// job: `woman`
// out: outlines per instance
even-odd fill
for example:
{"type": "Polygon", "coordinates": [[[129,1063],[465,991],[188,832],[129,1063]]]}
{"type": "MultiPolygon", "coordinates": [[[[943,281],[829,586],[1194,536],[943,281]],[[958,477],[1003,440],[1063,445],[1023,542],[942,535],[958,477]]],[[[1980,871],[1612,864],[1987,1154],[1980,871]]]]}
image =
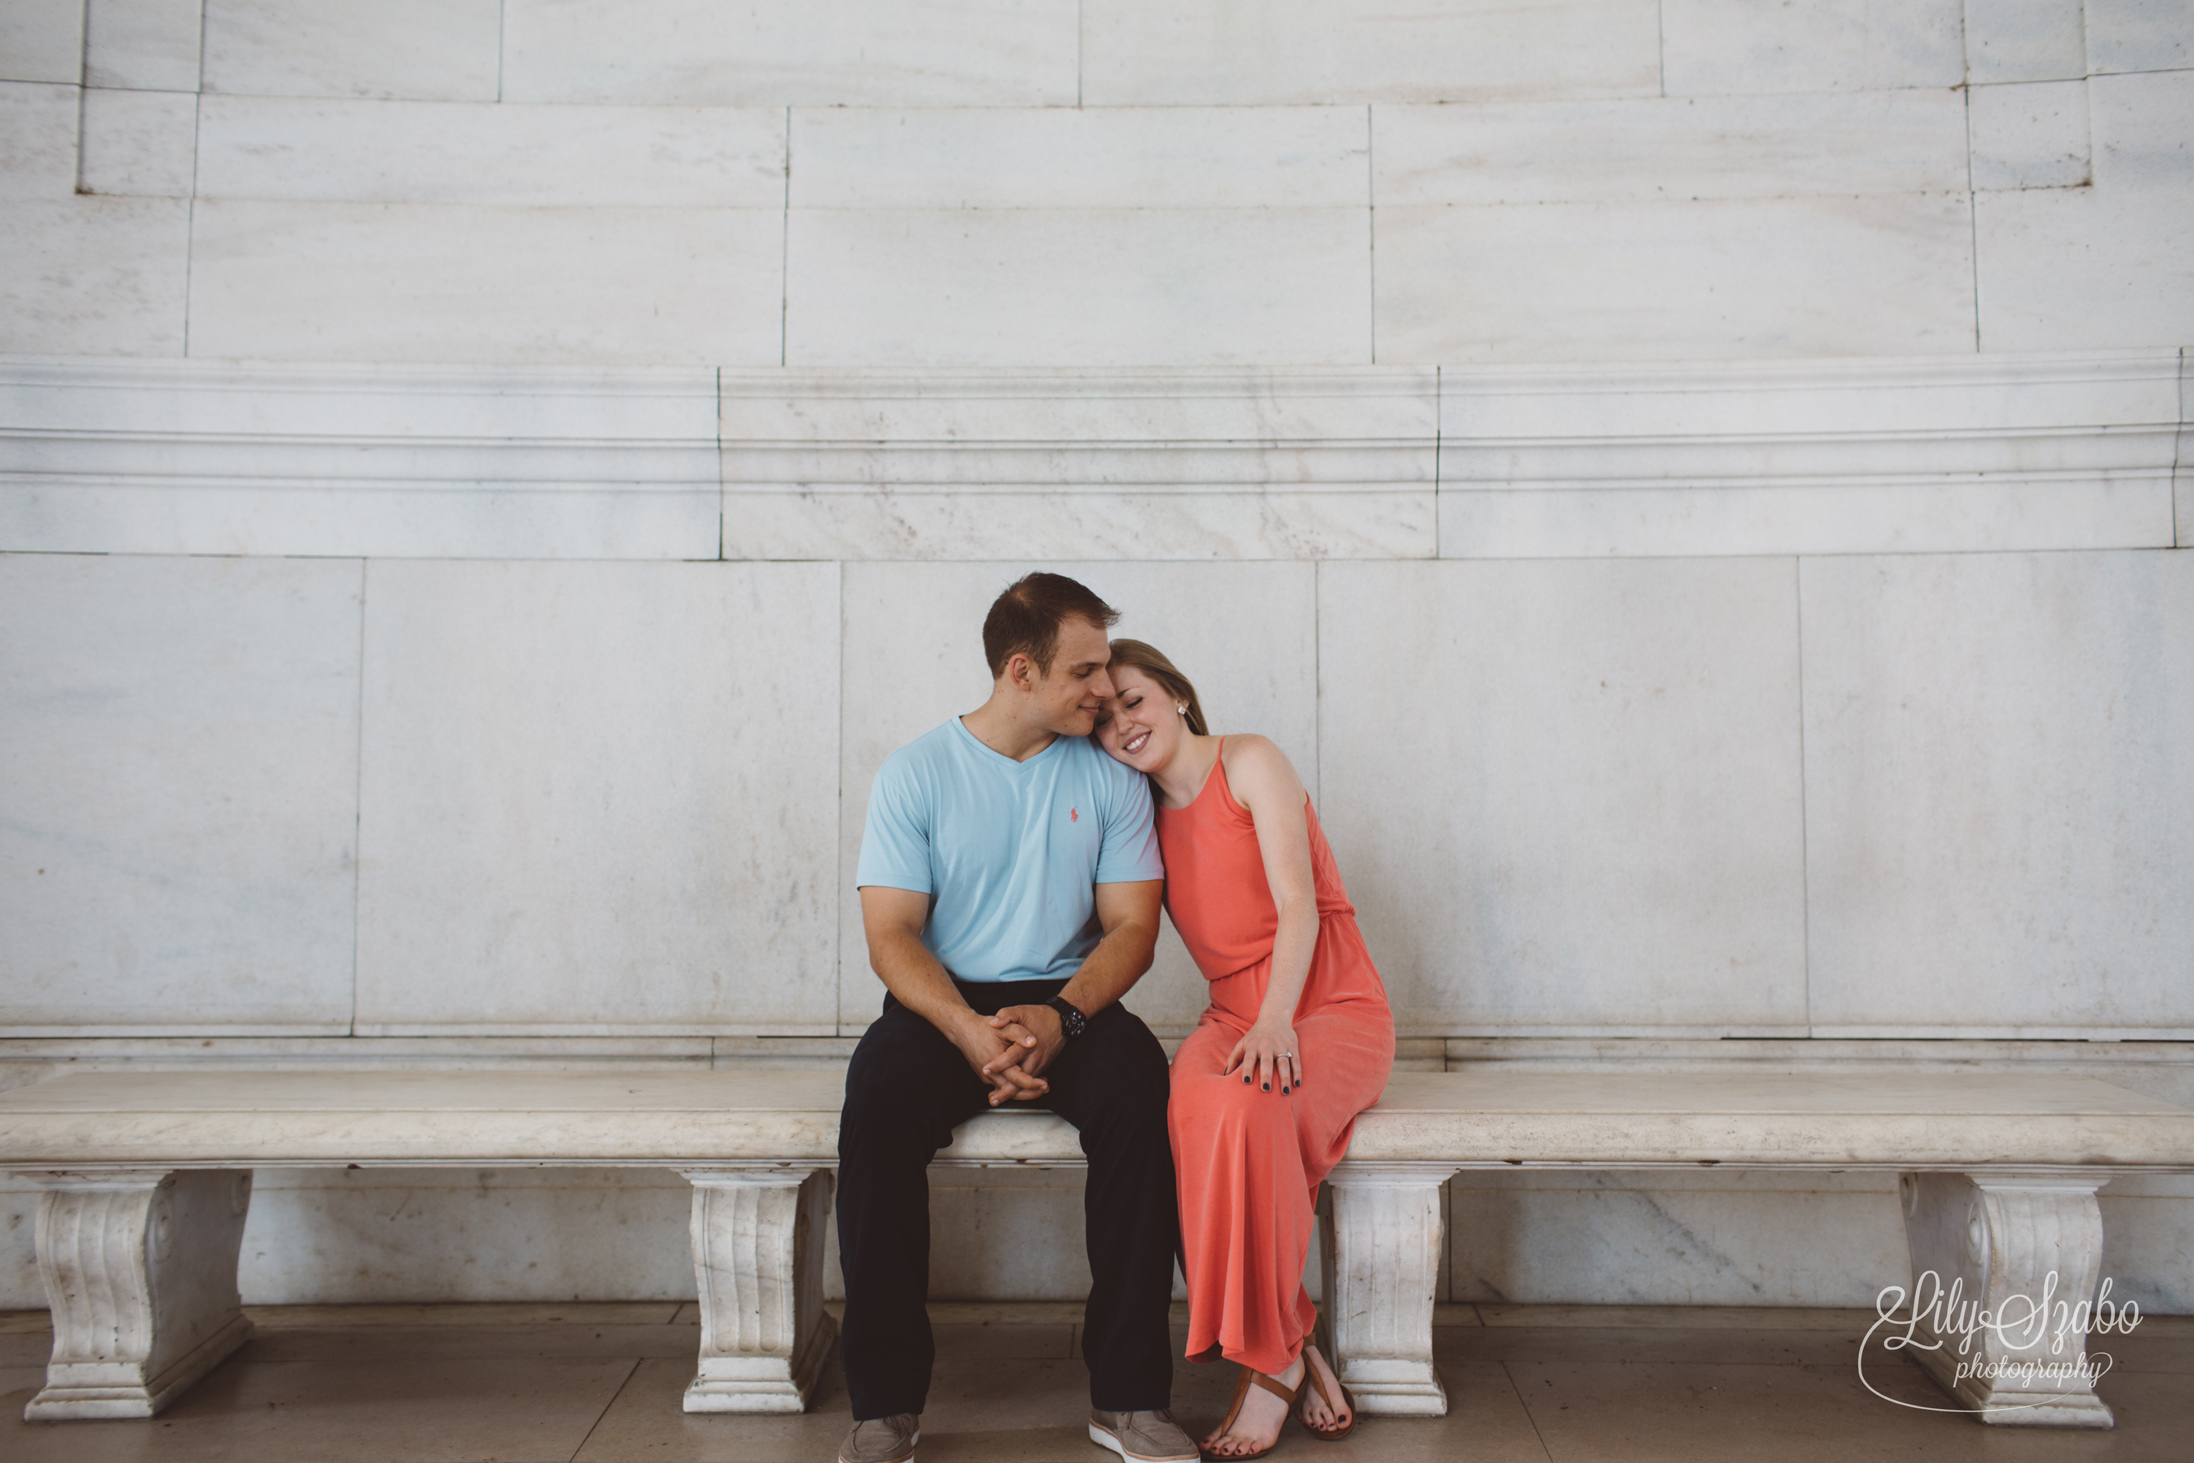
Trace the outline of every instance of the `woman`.
{"type": "Polygon", "coordinates": [[[1161,652],[1137,640],[1113,640],[1110,672],[1116,691],[1098,735],[1106,752],[1151,777],[1167,877],[1165,907],[1209,984],[1210,1003],[1172,1063],[1169,1123],[1177,1171],[1190,1310],[1188,1356],[1208,1361],[1213,1351],[1243,1366],[1228,1416],[1201,1444],[1205,1458],[1248,1460],[1272,1451],[1292,1405],[1315,1436],[1336,1440],[1354,1429],[1354,1403],[1309,1338],[1317,1313],[1302,1285],[1318,1184],[1345,1153],[1355,1116],[1378,1099],[1392,1067],[1394,1040],[1392,1014],[1316,816],[1289,758],[1262,735],[1210,736],[1193,686],[1161,652]]]}

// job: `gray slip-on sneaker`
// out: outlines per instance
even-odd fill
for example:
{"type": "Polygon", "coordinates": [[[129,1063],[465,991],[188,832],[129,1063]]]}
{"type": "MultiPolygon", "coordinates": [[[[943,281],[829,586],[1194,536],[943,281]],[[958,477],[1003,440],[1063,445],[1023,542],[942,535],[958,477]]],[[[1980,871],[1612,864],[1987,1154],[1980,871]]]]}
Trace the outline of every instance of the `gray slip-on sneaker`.
{"type": "Polygon", "coordinates": [[[1128,1463],[1194,1463],[1201,1457],[1198,1447],[1164,1410],[1116,1412],[1093,1410],[1089,1426],[1090,1440],[1119,1454],[1128,1463]]]}
{"type": "Polygon", "coordinates": [[[899,1414],[884,1418],[856,1422],[839,1451],[839,1463],[912,1463],[919,1438],[919,1416],[911,1414],[899,1414]]]}

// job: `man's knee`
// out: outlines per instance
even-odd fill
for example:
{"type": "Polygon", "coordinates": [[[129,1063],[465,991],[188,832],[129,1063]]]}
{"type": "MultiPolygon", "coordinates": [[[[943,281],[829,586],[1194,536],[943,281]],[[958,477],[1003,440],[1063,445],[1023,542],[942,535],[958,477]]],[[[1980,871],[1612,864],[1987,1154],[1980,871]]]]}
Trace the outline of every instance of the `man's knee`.
{"type": "Polygon", "coordinates": [[[1169,1066],[1162,1046],[1142,1020],[1123,1008],[1116,1005],[1101,1012],[1091,1023],[1082,1043],[1112,1071],[1123,1076],[1131,1074],[1142,1080],[1156,1079],[1163,1085],[1169,1066]]]}
{"type": "Polygon", "coordinates": [[[1163,1048],[1140,1021],[1128,1015],[1126,1025],[1111,1033],[1104,1046],[1089,1053],[1094,1060],[1084,1068],[1081,1126],[1159,1134],[1163,1140],[1171,1083],[1163,1048]]]}
{"type": "Polygon", "coordinates": [[[840,1155],[873,1143],[924,1146],[931,1152],[949,1140],[951,1130],[958,1120],[961,1092],[967,1081],[956,1051],[924,1022],[922,1031],[908,1030],[905,1023],[885,1018],[865,1033],[849,1064],[840,1123],[840,1155]]]}

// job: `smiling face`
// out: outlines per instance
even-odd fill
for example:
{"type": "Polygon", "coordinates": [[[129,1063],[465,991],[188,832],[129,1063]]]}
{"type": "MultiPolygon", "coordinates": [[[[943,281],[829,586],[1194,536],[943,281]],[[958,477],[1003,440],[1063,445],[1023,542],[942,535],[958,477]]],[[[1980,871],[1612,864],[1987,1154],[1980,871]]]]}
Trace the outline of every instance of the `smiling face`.
{"type": "Polygon", "coordinates": [[[1106,668],[1110,653],[1106,630],[1084,619],[1072,616],[1061,623],[1049,672],[1040,672],[1032,662],[1025,662],[1026,687],[1034,699],[1032,709],[1041,725],[1060,736],[1084,737],[1091,733],[1115,688],[1106,668]]]}
{"type": "Polygon", "coordinates": [[[1138,667],[1121,667],[1112,672],[1114,694],[1105,706],[1106,716],[1099,730],[1099,744],[1118,761],[1149,774],[1170,761],[1189,731],[1165,689],[1138,667]]]}

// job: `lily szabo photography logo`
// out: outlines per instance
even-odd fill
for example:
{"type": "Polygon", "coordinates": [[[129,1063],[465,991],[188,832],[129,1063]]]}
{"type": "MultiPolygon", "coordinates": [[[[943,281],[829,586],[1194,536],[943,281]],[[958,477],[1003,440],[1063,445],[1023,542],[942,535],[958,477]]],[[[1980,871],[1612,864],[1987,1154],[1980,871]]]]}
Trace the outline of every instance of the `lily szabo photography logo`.
{"type": "Polygon", "coordinates": [[[2112,1367],[2111,1355],[2085,1350],[2087,1335],[2130,1334],[2141,1322],[2138,1303],[2111,1301],[2112,1280],[2103,1278],[2093,1301],[2067,1302],[2058,1295],[2059,1278],[2054,1269],[2046,1274],[2038,1297],[2015,1292],[2003,1298],[1993,1312],[1964,1295],[1962,1279],[1954,1278],[1946,1286],[1934,1270],[1919,1274],[1908,1297],[1904,1286],[1886,1286],[1877,1296],[1877,1318],[1864,1337],[1858,1361],[1859,1380],[1878,1398],[1918,1411],[1969,1412],[1967,1407],[1935,1407],[1891,1397],[1876,1387],[1866,1374],[1866,1353],[1879,1333],[1883,1351],[1953,1352],[1931,1371],[1949,1377],[1954,1390],[1971,1381],[1989,1400],[1982,1411],[2011,1411],[2051,1404],[2068,1391],[2087,1391],[2112,1367]],[[2028,1402],[1994,1400],[2034,1389],[2039,1393],[2028,1402]]]}

